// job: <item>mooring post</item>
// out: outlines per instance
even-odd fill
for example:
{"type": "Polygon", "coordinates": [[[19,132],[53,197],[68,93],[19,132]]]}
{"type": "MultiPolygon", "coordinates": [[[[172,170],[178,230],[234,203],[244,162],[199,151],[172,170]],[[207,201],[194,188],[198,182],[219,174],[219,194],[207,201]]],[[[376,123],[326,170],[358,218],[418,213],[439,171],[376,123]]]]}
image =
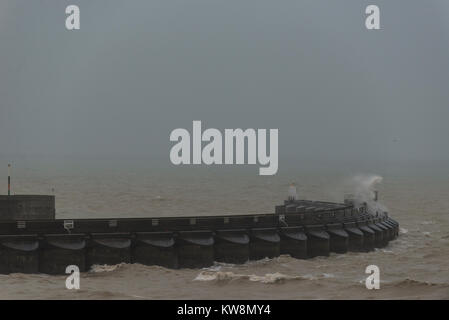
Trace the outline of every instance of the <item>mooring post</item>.
{"type": "Polygon", "coordinates": [[[8,196],[12,195],[11,194],[11,179],[10,175],[11,171],[11,164],[8,164],[8,196]]]}

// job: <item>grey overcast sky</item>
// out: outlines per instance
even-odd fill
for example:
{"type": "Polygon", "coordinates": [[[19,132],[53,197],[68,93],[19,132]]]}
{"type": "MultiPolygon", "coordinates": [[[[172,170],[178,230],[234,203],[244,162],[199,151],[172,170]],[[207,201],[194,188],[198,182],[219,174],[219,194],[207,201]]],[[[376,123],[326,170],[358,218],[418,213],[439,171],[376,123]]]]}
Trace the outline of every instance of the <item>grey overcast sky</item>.
{"type": "Polygon", "coordinates": [[[203,127],[223,128],[279,128],[279,166],[288,163],[312,164],[318,161],[333,163],[372,163],[382,166],[391,163],[449,166],[449,0],[360,1],[310,0],[136,0],[56,1],[0,0],[0,156],[1,160],[27,157],[144,158],[153,164],[169,162],[170,131],[181,127],[191,130],[192,120],[203,120],[203,127]],[[381,31],[368,31],[365,27],[365,6],[376,3],[381,9],[381,31]],[[81,12],[81,31],[65,30],[65,7],[70,4],[79,5],[81,12]]]}

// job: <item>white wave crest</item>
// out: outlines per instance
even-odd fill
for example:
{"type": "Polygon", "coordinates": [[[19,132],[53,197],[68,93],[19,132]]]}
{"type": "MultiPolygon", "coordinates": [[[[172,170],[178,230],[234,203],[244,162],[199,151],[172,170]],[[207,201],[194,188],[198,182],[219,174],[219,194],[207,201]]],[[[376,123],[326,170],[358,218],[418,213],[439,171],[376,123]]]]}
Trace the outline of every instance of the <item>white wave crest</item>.
{"type": "Polygon", "coordinates": [[[94,273],[112,272],[117,270],[124,266],[126,264],[124,263],[119,263],[121,264],[113,265],[93,265],[89,271],[89,272],[94,273]]]}
{"type": "Polygon", "coordinates": [[[233,272],[221,272],[201,271],[193,281],[215,281],[220,282],[227,281],[244,280],[269,284],[275,283],[279,283],[290,280],[316,280],[320,279],[331,278],[335,276],[331,274],[324,274],[317,276],[310,275],[300,276],[292,276],[283,274],[278,272],[274,273],[269,273],[260,276],[252,274],[250,275],[241,274],[237,274],[233,272]]]}

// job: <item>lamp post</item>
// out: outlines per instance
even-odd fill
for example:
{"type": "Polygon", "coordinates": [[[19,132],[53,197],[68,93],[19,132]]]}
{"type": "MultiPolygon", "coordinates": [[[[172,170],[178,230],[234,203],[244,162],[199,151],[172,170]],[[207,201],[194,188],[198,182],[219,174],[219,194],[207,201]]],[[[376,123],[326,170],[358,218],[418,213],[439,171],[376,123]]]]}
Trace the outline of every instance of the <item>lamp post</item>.
{"type": "Polygon", "coordinates": [[[12,195],[11,194],[11,164],[8,164],[8,196],[12,195]]]}

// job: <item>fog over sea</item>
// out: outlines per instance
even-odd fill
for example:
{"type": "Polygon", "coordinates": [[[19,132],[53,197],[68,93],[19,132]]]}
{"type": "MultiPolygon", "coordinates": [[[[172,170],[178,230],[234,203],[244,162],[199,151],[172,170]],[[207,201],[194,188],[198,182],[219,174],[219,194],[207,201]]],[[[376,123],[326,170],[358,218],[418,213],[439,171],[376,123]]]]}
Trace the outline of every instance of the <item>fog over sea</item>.
{"type": "Polygon", "coordinates": [[[17,194],[56,194],[57,218],[142,217],[269,213],[286,198],[289,184],[296,181],[300,198],[343,202],[345,192],[352,192],[354,177],[361,175],[383,177],[382,183],[378,185],[380,200],[401,227],[399,238],[385,248],[369,253],[351,253],[298,261],[287,256],[235,266],[218,264],[204,270],[174,270],[138,265],[98,266],[82,275],[80,291],[67,291],[64,276],[0,274],[0,299],[94,299],[117,298],[142,299],[203,299],[224,298],[247,299],[356,299],[449,298],[449,87],[449,1],[431,0],[375,1],[380,10],[380,30],[366,30],[366,9],[372,1],[289,0],[225,1],[193,0],[75,1],[81,11],[81,30],[67,30],[65,25],[67,1],[1,0],[0,7],[0,194],[6,194],[7,163],[13,163],[12,191],[17,194]],[[279,129],[279,170],[275,176],[258,176],[259,166],[173,166],[170,162],[170,133],[180,127],[192,132],[193,121],[202,121],[203,129],[279,129]],[[373,264],[380,267],[381,290],[367,290],[364,283],[366,266],[373,264]]]}
{"type": "MultiPolygon", "coordinates": [[[[249,262],[243,265],[216,264],[210,268],[171,270],[160,267],[135,264],[123,264],[112,266],[96,266],[81,276],[81,290],[65,290],[65,276],[12,274],[0,276],[0,299],[7,299],[275,299],[449,299],[449,200],[447,194],[449,183],[447,176],[434,174],[383,174],[383,181],[378,187],[381,202],[388,207],[391,216],[400,223],[400,236],[386,247],[369,253],[331,254],[328,258],[320,257],[308,260],[297,260],[288,256],[249,262]],[[365,285],[365,267],[372,264],[380,266],[381,290],[366,290],[365,285]]],[[[334,201],[342,201],[344,194],[352,191],[353,176],[348,172],[281,170],[278,175],[269,177],[258,176],[256,167],[241,169],[237,167],[217,169],[202,167],[187,170],[176,168],[156,170],[115,170],[106,168],[90,170],[67,166],[67,170],[45,170],[23,169],[15,173],[13,189],[16,194],[32,193],[47,194],[54,188],[58,218],[143,217],[254,213],[269,213],[286,197],[288,184],[293,181],[297,183],[300,198],[334,201]]],[[[0,193],[6,192],[5,186],[1,186],[0,193]]]]}

